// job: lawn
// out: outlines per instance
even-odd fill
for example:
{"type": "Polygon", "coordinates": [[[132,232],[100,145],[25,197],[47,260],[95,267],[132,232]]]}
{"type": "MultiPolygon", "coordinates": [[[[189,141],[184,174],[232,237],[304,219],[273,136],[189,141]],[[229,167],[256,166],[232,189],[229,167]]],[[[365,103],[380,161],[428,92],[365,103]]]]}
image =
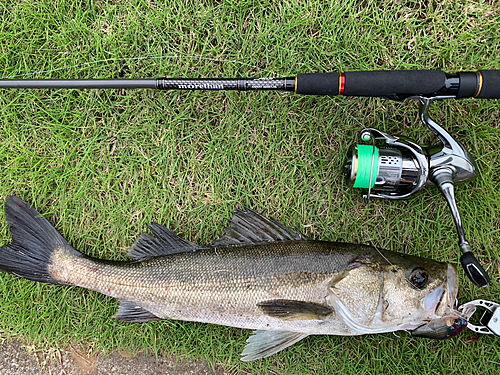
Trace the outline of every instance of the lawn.
{"type": "MultiPolygon", "coordinates": [[[[0,203],[9,195],[17,195],[41,211],[75,248],[89,255],[109,259],[125,259],[126,249],[151,221],[159,222],[190,241],[208,244],[222,232],[225,218],[244,204],[316,239],[372,244],[382,248],[458,263],[457,235],[449,209],[437,188],[428,188],[409,200],[392,202],[371,200],[369,204],[343,180],[342,166],[348,149],[364,127],[374,127],[388,133],[403,135],[424,144],[439,142],[418,119],[418,104],[412,101],[394,102],[382,99],[304,96],[274,92],[164,92],[148,90],[40,90],[0,90],[0,203]]],[[[500,69],[500,4],[496,1],[250,1],[131,0],[127,1],[11,0],[0,3],[0,77],[34,78],[285,77],[308,72],[392,69],[441,69],[448,72],[500,69]]],[[[500,338],[466,333],[444,342],[410,337],[405,333],[346,338],[330,336],[313,336],[267,359],[251,363],[240,363],[239,357],[250,331],[178,321],[127,324],[111,319],[118,305],[114,299],[81,289],[39,284],[1,273],[0,278],[0,338],[19,338],[42,347],[61,347],[79,343],[95,351],[140,350],[186,358],[201,358],[224,367],[230,373],[308,374],[437,373],[457,374],[470,373],[494,374],[500,371],[500,338]]],[[[479,290],[461,275],[460,303],[479,298],[500,301],[500,152],[500,101],[467,99],[435,103],[431,116],[464,144],[477,161],[480,177],[455,189],[467,238],[492,279],[491,287],[479,290]]],[[[0,215],[0,245],[11,241],[3,209],[0,215]]]]}

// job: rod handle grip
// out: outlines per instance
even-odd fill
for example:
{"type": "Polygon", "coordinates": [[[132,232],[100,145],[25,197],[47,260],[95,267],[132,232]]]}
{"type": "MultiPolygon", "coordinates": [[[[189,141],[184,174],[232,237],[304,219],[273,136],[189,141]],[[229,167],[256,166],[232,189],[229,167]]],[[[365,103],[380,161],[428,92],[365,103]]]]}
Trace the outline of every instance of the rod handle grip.
{"type": "Polygon", "coordinates": [[[482,70],[474,72],[460,72],[454,75],[458,86],[454,89],[447,86],[451,84],[446,73],[440,70],[381,70],[377,71],[356,71],[341,73],[309,73],[297,75],[295,91],[299,94],[318,95],[327,95],[332,96],[339,95],[361,97],[385,97],[400,100],[408,97],[417,96],[430,97],[438,95],[449,95],[461,98],[500,99],[500,70],[482,70]]]}
{"type": "Polygon", "coordinates": [[[446,77],[446,73],[439,70],[395,70],[393,71],[383,70],[377,71],[356,71],[341,73],[314,73],[298,74],[296,84],[296,93],[300,94],[319,95],[338,95],[368,97],[405,97],[417,95],[430,95],[440,90],[445,85],[446,77]]]}

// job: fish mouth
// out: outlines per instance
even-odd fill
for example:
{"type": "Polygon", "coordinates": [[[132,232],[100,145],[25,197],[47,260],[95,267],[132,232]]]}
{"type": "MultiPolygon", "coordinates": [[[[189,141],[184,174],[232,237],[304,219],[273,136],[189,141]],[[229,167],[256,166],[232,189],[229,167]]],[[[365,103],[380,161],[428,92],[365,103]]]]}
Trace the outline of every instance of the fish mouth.
{"type": "Polygon", "coordinates": [[[423,303],[424,312],[433,318],[440,317],[451,314],[455,310],[457,291],[458,293],[458,281],[456,268],[452,265],[448,263],[447,277],[446,282],[441,285],[434,291],[424,298],[423,303]]]}

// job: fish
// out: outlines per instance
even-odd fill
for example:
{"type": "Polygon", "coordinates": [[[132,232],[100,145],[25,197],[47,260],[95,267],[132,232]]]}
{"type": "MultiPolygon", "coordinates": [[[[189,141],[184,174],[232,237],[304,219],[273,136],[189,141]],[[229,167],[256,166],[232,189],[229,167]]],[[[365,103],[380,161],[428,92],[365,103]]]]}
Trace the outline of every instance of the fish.
{"type": "Polygon", "coordinates": [[[148,225],[151,234],[141,233],[127,252],[132,261],[101,260],[85,255],[73,248],[41,214],[20,198],[9,196],[5,203],[6,218],[13,242],[0,248],[0,270],[37,282],[83,287],[118,299],[120,304],[114,318],[133,323],[171,319],[215,324],[254,330],[242,353],[242,361],[252,361],[270,356],[311,335],[332,335],[349,336],[400,331],[406,331],[417,336],[445,338],[458,334],[467,323],[457,310],[458,274],[455,265],[365,245],[314,240],[248,208],[236,210],[225,229],[225,233],[210,245],[198,245],[180,237],[162,225],[154,223],[148,225]]]}

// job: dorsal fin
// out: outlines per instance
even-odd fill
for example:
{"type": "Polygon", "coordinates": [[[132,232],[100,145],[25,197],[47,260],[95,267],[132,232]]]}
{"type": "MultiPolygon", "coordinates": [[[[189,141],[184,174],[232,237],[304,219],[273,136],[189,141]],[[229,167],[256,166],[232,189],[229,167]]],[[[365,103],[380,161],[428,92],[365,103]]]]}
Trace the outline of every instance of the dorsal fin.
{"type": "Polygon", "coordinates": [[[144,233],[140,234],[134,244],[130,248],[128,252],[128,256],[137,260],[142,260],[146,258],[168,255],[185,252],[194,251],[202,247],[180,237],[162,225],[156,223],[147,224],[154,236],[144,233]]]}
{"type": "Polygon", "coordinates": [[[245,207],[245,210],[236,210],[231,220],[228,220],[230,224],[226,228],[226,232],[213,244],[217,246],[232,245],[246,243],[254,243],[266,241],[268,242],[290,240],[308,240],[308,238],[297,230],[293,231],[277,221],[272,219],[268,219],[254,211],[245,207]]]}

